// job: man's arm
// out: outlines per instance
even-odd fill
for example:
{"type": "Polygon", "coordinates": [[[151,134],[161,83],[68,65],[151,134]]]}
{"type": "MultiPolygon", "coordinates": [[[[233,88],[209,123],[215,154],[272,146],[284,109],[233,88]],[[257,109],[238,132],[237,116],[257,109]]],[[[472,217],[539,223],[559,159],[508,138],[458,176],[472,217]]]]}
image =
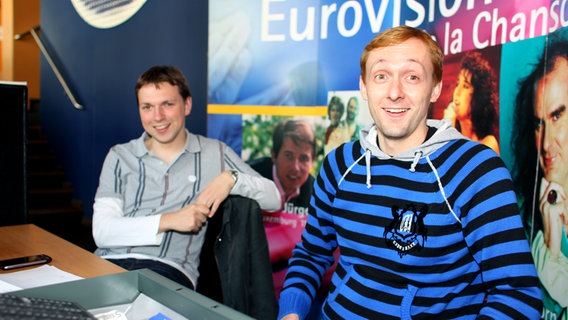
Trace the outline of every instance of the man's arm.
{"type": "Polygon", "coordinates": [[[124,188],[121,186],[122,176],[116,172],[123,172],[122,161],[117,152],[117,147],[112,147],[106,157],[102,167],[97,190],[93,207],[93,222],[92,231],[94,240],[98,247],[104,247],[108,248],[112,247],[150,245],[158,245],[161,241],[161,235],[158,235],[160,216],[148,216],[137,218],[128,218],[124,217],[124,188]]]}
{"type": "Polygon", "coordinates": [[[124,218],[122,212],[122,201],[116,198],[96,198],[93,207],[94,211],[92,223],[92,229],[94,241],[98,247],[103,248],[129,246],[152,245],[158,245],[162,239],[162,235],[158,233],[160,218],[158,215],[135,218],[124,218]]]}
{"type": "Polygon", "coordinates": [[[273,181],[262,176],[248,165],[240,156],[235,153],[232,149],[225,145],[224,148],[224,156],[226,167],[229,171],[234,170],[238,171],[238,178],[235,184],[230,172],[225,172],[221,174],[230,186],[228,194],[241,196],[253,199],[257,202],[262,210],[267,211],[275,211],[280,209],[282,204],[280,194],[276,186],[273,181]]]}
{"type": "Polygon", "coordinates": [[[298,243],[293,251],[293,255],[289,262],[289,267],[279,301],[279,319],[286,320],[303,319],[308,315],[314,298],[319,287],[324,273],[335,260],[334,253],[337,247],[337,242],[334,228],[332,215],[325,210],[333,207],[333,198],[335,194],[336,186],[331,181],[338,181],[337,176],[333,179],[328,178],[327,174],[333,171],[329,169],[331,165],[329,160],[334,158],[336,150],[332,150],[329,156],[325,158],[313,187],[311,205],[306,226],[302,235],[302,240],[298,243]],[[321,188],[326,185],[326,189],[321,188]]]}
{"type": "Polygon", "coordinates": [[[192,232],[198,231],[207,219],[209,209],[202,205],[196,204],[191,204],[186,206],[180,210],[170,213],[138,217],[125,217],[123,213],[121,200],[114,198],[99,198],[95,200],[93,220],[93,237],[98,247],[114,247],[135,246],[158,245],[162,242],[163,233],[167,231],[192,232]]]}
{"type": "Polygon", "coordinates": [[[98,247],[116,247],[157,245],[161,243],[164,232],[171,230],[183,232],[193,232],[198,231],[206,220],[209,213],[209,208],[197,203],[188,205],[176,211],[155,215],[143,215],[135,217],[126,216],[124,212],[124,200],[125,187],[123,183],[123,175],[128,174],[126,169],[120,164],[124,161],[113,147],[106,158],[101,173],[99,185],[95,199],[93,217],[93,237],[98,247]]]}
{"type": "Polygon", "coordinates": [[[237,182],[230,192],[230,194],[239,195],[253,199],[257,201],[262,210],[272,212],[281,209],[282,204],[281,200],[281,196],[276,186],[273,181],[263,177],[256,173],[252,174],[244,172],[245,173],[239,173],[239,177],[237,182]]]}
{"type": "Polygon", "coordinates": [[[462,208],[467,208],[467,214],[462,217],[463,231],[469,250],[481,269],[482,277],[487,293],[487,299],[479,314],[491,317],[500,314],[514,318],[521,314],[529,318],[538,318],[541,311],[541,292],[528,242],[526,238],[520,217],[512,182],[508,171],[500,159],[495,156],[483,160],[483,172],[467,192],[471,195],[462,195],[462,198],[470,198],[467,203],[462,204],[462,208]]]}

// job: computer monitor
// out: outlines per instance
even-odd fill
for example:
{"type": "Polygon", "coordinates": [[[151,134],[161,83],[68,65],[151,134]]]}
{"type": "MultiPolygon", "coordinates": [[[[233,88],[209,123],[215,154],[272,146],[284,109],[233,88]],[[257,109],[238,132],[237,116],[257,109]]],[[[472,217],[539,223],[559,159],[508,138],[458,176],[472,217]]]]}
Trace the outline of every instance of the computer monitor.
{"type": "Polygon", "coordinates": [[[27,222],[27,182],[26,165],[27,161],[26,150],[27,114],[27,84],[24,82],[4,82],[0,81],[1,112],[0,123],[0,136],[3,137],[3,143],[0,151],[0,226],[20,224],[27,222]]]}

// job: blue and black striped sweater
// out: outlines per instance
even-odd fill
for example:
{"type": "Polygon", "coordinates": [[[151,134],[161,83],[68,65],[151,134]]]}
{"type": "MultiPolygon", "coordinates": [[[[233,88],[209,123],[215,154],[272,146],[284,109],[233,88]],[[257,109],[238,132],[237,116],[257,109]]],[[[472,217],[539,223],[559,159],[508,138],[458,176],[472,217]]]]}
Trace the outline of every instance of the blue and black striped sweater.
{"type": "Polygon", "coordinates": [[[300,243],[296,247],[280,299],[280,316],[295,312],[305,318],[322,274],[333,261],[333,251],[339,246],[341,254],[323,310],[323,317],[333,319],[475,319],[482,315],[489,319],[540,319],[541,299],[537,276],[527,240],[523,231],[510,174],[497,154],[483,145],[465,139],[445,121],[429,121],[428,125],[436,128],[436,133],[421,146],[394,158],[381,152],[376,143],[376,129],[363,130],[361,140],[345,144],[328,154],[315,183],[308,222],[300,243]]]}

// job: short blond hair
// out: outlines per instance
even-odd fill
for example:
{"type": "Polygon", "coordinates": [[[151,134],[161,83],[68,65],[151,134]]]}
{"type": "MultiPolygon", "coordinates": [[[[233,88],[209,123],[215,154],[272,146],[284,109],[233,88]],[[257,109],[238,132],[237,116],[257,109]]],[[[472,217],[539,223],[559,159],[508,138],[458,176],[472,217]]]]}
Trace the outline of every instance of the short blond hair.
{"type": "Polygon", "coordinates": [[[444,58],[443,53],[438,43],[434,40],[430,34],[423,30],[403,25],[388,29],[376,35],[366,46],[360,58],[361,76],[363,82],[365,82],[366,72],[366,65],[370,52],[378,48],[382,48],[397,45],[409,39],[414,38],[421,40],[429,49],[433,70],[433,75],[434,83],[438,83],[442,80],[443,58],[444,58]]]}

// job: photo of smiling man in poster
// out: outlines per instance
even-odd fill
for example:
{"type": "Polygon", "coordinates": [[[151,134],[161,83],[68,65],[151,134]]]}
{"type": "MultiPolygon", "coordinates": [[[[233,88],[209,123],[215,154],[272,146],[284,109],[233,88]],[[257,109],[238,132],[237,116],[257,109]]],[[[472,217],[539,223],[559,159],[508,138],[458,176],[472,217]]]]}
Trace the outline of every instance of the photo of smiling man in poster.
{"type": "Polygon", "coordinates": [[[567,308],[568,302],[568,204],[567,198],[568,184],[568,164],[564,157],[568,150],[568,64],[568,28],[563,28],[545,37],[528,40],[522,43],[507,45],[503,57],[504,61],[513,54],[517,60],[521,47],[525,49],[526,68],[518,68],[510,74],[515,81],[511,81],[514,100],[509,102],[511,106],[512,144],[511,164],[515,183],[519,191],[519,201],[522,216],[531,245],[531,249],[543,292],[543,319],[568,319],[567,308]]]}

